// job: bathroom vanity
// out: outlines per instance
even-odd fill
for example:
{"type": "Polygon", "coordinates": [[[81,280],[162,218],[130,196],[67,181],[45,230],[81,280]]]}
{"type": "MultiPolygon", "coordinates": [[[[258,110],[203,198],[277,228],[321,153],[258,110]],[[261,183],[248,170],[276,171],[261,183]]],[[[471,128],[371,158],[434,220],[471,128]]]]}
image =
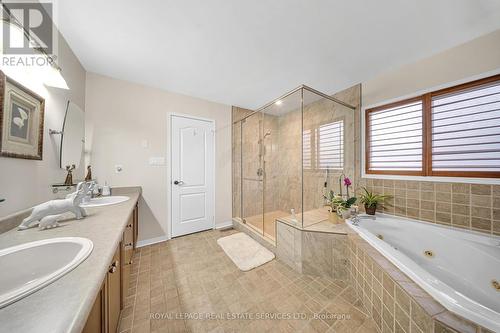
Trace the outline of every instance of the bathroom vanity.
{"type": "Polygon", "coordinates": [[[113,189],[113,195],[122,195],[130,197],[127,201],[107,206],[86,208],[88,216],[81,220],[70,219],[60,221],[61,226],[53,229],[40,231],[37,227],[21,231],[14,229],[0,234],[0,247],[5,248],[34,241],[58,237],[80,237],[90,239],[93,244],[93,250],[87,259],[67,274],[36,292],[0,309],[0,332],[93,332],[116,332],[121,310],[125,304],[138,228],[138,203],[141,193],[141,187],[113,189]]]}
{"type": "Polygon", "coordinates": [[[82,331],[84,333],[95,333],[116,332],[119,324],[120,313],[124,306],[130,279],[133,252],[135,249],[137,237],[138,225],[138,203],[130,215],[127,223],[123,231],[121,240],[119,244],[116,248],[112,259],[108,267],[107,273],[101,285],[101,289],[97,295],[85,325],[82,331]]]}

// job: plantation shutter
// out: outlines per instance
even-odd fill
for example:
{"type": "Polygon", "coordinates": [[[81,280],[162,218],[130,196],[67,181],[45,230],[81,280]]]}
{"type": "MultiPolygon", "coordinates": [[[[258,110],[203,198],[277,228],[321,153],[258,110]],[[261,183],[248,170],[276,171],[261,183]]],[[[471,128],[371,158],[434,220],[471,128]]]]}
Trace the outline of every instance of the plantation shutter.
{"type": "Polygon", "coordinates": [[[500,81],[489,83],[444,94],[433,96],[431,103],[432,125],[432,172],[500,172],[500,81]]]}
{"type": "Polygon", "coordinates": [[[424,171],[422,167],[423,161],[423,155],[422,151],[423,141],[423,103],[421,98],[396,104],[395,106],[381,107],[366,111],[366,129],[367,139],[366,143],[367,171],[385,172],[395,174],[420,174],[424,171]]]}
{"type": "Polygon", "coordinates": [[[308,129],[303,131],[303,168],[306,169],[312,169],[312,153],[311,144],[312,146],[311,137],[311,130],[308,129]]]}

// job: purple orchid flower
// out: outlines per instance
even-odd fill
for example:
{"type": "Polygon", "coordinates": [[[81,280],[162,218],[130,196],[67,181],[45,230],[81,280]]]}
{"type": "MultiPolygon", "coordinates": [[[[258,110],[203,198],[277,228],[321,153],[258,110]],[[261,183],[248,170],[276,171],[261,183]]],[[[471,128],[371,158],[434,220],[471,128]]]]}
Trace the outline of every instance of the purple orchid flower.
{"type": "Polygon", "coordinates": [[[348,187],[352,185],[352,184],[351,180],[347,177],[345,177],[344,180],[344,186],[348,187]]]}
{"type": "Polygon", "coordinates": [[[352,184],[351,180],[347,177],[345,177],[344,180],[344,186],[346,186],[347,191],[347,195],[349,198],[349,186],[353,185],[352,184]]]}

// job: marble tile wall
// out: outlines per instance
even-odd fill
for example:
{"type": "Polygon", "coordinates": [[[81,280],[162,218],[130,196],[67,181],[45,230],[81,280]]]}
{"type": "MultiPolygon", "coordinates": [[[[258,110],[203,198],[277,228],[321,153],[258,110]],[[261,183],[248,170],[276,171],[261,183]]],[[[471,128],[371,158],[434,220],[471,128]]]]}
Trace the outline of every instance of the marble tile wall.
{"type": "MultiPolygon", "coordinates": [[[[299,111],[291,112],[280,118],[280,126],[282,130],[279,144],[284,148],[281,155],[282,165],[281,169],[288,174],[295,174],[297,179],[300,180],[301,174],[301,163],[302,153],[301,148],[302,132],[299,128],[302,124],[304,131],[312,131],[322,125],[339,120],[344,120],[344,170],[329,170],[328,176],[325,169],[320,169],[315,166],[311,168],[304,167],[303,178],[303,203],[304,211],[320,208],[324,202],[322,197],[325,192],[324,183],[326,178],[327,184],[327,190],[333,190],[339,192],[339,179],[342,174],[349,176],[355,183],[355,151],[354,139],[355,135],[354,124],[355,111],[327,99],[322,98],[304,107],[303,118],[299,111]]],[[[360,86],[355,86],[332,96],[359,107],[360,86]]],[[[292,207],[300,206],[300,188],[294,194],[280,197],[280,208],[284,211],[288,211],[292,207]]],[[[290,186],[289,179],[295,177],[285,177],[282,181],[282,187],[290,186]]],[[[317,155],[317,146],[313,146],[311,151],[312,159],[317,155]]],[[[292,182],[291,188],[295,189],[299,185],[292,182]]],[[[312,94],[306,90],[304,94],[312,94]]]]}
{"type": "Polygon", "coordinates": [[[278,221],[277,228],[276,257],[291,267],[297,272],[314,276],[322,276],[346,281],[348,274],[347,266],[348,262],[347,243],[347,236],[344,234],[337,234],[300,230],[289,225],[278,221]]]}
{"type": "Polygon", "coordinates": [[[347,241],[349,262],[348,266],[349,282],[363,303],[364,307],[375,321],[376,327],[379,332],[423,333],[442,333],[461,332],[490,333],[492,332],[454,314],[447,310],[371,246],[356,234],[349,234],[347,241]]]}
{"type": "MultiPolygon", "coordinates": [[[[233,217],[249,216],[261,213],[263,208],[266,212],[278,210],[288,212],[293,208],[299,213],[303,206],[305,211],[322,207],[325,190],[339,191],[339,179],[342,173],[349,176],[355,185],[357,180],[355,168],[356,127],[355,122],[356,112],[328,99],[309,96],[314,101],[305,106],[303,116],[299,109],[289,111],[283,114],[260,113],[247,118],[244,124],[233,124],[233,217]],[[343,119],[345,135],[344,142],[344,169],[327,171],[315,168],[305,169],[302,177],[302,130],[313,129],[337,119],[343,119]],[[262,182],[252,181],[259,167],[265,167],[266,176],[262,182]],[[268,131],[272,134],[263,139],[264,151],[260,150],[259,143],[260,136],[268,131]],[[243,171],[243,188],[241,188],[241,175],[243,171]],[[323,186],[326,178],[328,186],[326,190],[323,186]],[[243,192],[243,205],[239,204],[243,192]],[[263,157],[259,157],[259,152],[263,153],[263,157]],[[263,199],[265,204],[259,204],[263,199]]],[[[360,108],[360,86],[358,85],[333,95],[337,98],[360,108]]],[[[233,121],[240,119],[252,111],[233,107],[233,121]]],[[[317,154],[314,146],[311,155],[317,154]]],[[[306,90],[304,94],[312,94],[306,90]]]]}

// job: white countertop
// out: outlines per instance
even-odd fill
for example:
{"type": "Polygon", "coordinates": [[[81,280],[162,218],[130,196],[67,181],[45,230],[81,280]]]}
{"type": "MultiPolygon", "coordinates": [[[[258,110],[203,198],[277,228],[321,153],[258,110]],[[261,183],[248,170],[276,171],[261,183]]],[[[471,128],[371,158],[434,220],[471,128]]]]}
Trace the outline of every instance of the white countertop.
{"type": "MultiPolygon", "coordinates": [[[[31,332],[35,333],[81,332],[98,293],[100,289],[115,251],[122,237],[122,233],[140,195],[142,190],[138,187],[113,189],[113,194],[126,195],[131,198],[123,203],[97,208],[86,208],[88,216],[81,220],[72,219],[60,222],[61,227],[40,231],[36,227],[23,231],[11,230],[0,235],[0,249],[24,243],[48,238],[72,236],[89,238],[94,244],[93,250],[88,258],[73,270],[46,287],[0,310],[0,332],[23,333],[31,332]]],[[[2,271],[0,266],[1,275],[10,273],[2,271]]]]}

